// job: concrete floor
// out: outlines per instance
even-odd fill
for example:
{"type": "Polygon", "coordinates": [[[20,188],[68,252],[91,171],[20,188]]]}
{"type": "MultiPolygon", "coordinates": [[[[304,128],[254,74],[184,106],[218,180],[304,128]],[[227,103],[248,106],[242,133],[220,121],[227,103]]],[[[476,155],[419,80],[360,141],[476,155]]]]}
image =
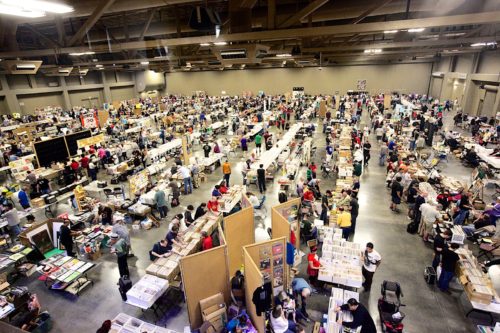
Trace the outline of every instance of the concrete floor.
{"type": "MultiPolygon", "coordinates": [[[[375,144],[372,150],[372,158],[361,178],[361,188],[359,196],[360,210],[354,241],[363,244],[371,240],[382,256],[382,263],[374,278],[374,286],[370,293],[362,293],[361,302],[366,305],[378,324],[377,301],[380,294],[377,287],[384,280],[400,281],[404,292],[405,332],[454,332],[475,332],[473,323],[486,323],[487,317],[471,315],[471,319],[466,319],[464,310],[459,298],[459,291],[449,295],[439,292],[436,287],[427,285],[423,277],[423,269],[430,264],[432,259],[432,250],[420,237],[406,233],[407,220],[405,213],[395,214],[389,210],[389,193],[385,186],[385,168],[377,166],[378,146],[375,144]]],[[[47,290],[41,282],[36,280],[37,276],[18,281],[15,285],[27,285],[31,291],[37,293],[43,308],[52,314],[54,326],[51,332],[94,332],[104,320],[114,318],[120,311],[141,318],[149,322],[155,322],[155,315],[148,311],[144,312],[122,302],[116,285],[119,276],[115,258],[106,253],[98,261],[98,266],[91,275],[95,282],[94,286],[83,291],[80,297],[69,297],[65,294],[47,290]]],[[[132,245],[136,257],[129,260],[132,282],[136,281],[145,273],[145,269],[150,263],[148,252],[154,243],[166,234],[167,223],[163,223],[159,229],[132,231],[132,245]]],[[[181,296],[173,294],[166,303],[169,309],[158,323],[181,333],[188,324],[185,302],[181,302],[181,296]]],[[[192,194],[181,198],[181,205],[170,212],[169,218],[175,213],[182,212],[188,204],[196,205],[208,199],[213,184],[222,178],[220,167],[192,194]]],[[[312,296],[308,305],[312,319],[319,321],[328,308],[328,295],[319,293],[312,296]]],[[[468,178],[472,170],[463,167],[452,158],[449,163],[440,166],[443,172],[468,178]]],[[[229,158],[233,168],[231,183],[241,184],[242,179],[238,163],[242,160],[241,152],[229,158]]],[[[269,213],[271,206],[278,204],[277,196],[278,185],[268,185],[266,205],[269,213]]],[[[320,164],[324,151],[324,134],[316,133],[315,144],[318,148],[316,160],[320,164]]],[[[322,184],[323,191],[334,185],[334,179],[325,179],[322,184]]],[[[270,224],[270,215],[266,219],[266,225],[270,224]]],[[[249,190],[257,192],[253,184],[249,190]]],[[[311,331],[312,326],[308,325],[307,333],[311,331]]],[[[64,207],[60,206],[59,212],[65,211],[64,207]]],[[[362,121],[366,121],[366,114],[362,121]]]]}

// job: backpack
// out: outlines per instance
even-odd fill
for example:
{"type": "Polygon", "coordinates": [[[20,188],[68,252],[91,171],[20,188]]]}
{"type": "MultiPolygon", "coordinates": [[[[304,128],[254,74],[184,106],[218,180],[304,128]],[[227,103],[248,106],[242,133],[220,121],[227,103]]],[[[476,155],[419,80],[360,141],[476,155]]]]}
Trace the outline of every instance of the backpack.
{"type": "Polygon", "coordinates": [[[287,196],[285,192],[280,192],[278,196],[278,199],[280,203],[283,203],[287,201],[287,196]]]}
{"type": "Polygon", "coordinates": [[[412,222],[407,225],[407,232],[411,234],[413,234],[417,233],[418,229],[418,224],[414,222],[412,222]]]}
{"type": "Polygon", "coordinates": [[[178,198],[172,198],[171,203],[171,207],[175,207],[179,205],[179,201],[178,198]]]}

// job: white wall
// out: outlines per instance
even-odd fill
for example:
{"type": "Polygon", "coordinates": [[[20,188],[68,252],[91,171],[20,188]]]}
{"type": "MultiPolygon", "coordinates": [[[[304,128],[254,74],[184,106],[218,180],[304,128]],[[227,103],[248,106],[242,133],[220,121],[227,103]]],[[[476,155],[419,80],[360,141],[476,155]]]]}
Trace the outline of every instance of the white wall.
{"type": "Polygon", "coordinates": [[[491,52],[486,52],[482,54],[481,59],[479,64],[478,73],[493,74],[500,74],[500,51],[495,51],[497,52],[489,51],[491,52]]]}
{"type": "Polygon", "coordinates": [[[99,89],[100,90],[96,90],[70,91],[69,95],[72,106],[80,106],[89,107],[89,100],[82,101],[82,99],[87,99],[90,97],[97,97],[97,99],[90,101],[92,107],[93,106],[102,107],[104,100],[103,91],[99,89]]]}
{"type": "Polygon", "coordinates": [[[119,101],[131,99],[131,98],[136,97],[135,95],[135,91],[133,86],[128,86],[130,87],[120,87],[110,88],[112,101],[119,101]]]}
{"type": "Polygon", "coordinates": [[[291,91],[294,86],[304,86],[306,93],[317,94],[331,94],[338,91],[342,94],[351,89],[356,89],[357,81],[363,79],[367,79],[367,89],[372,93],[395,91],[407,93],[413,92],[418,93],[426,93],[429,84],[431,63],[416,63],[414,64],[380,65],[324,67],[321,71],[316,68],[287,68],[248,70],[236,70],[193,72],[183,72],[167,73],[167,92],[177,94],[190,94],[194,91],[201,90],[211,95],[220,95],[222,90],[231,95],[240,95],[245,91],[256,93],[261,90],[268,94],[278,94],[291,91]]]}
{"type": "Polygon", "coordinates": [[[34,109],[47,106],[57,106],[61,107],[64,106],[64,100],[61,92],[54,93],[38,94],[22,95],[18,96],[18,100],[22,114],[34,114],[34,109]]]}
{"type": "Polygon", "coordinates": [[[472,71],[473,61],[474,55],[472,54],[464,54],[457,57],[457,58],[454,72],[465,73],[471,73],[472,71]]]}

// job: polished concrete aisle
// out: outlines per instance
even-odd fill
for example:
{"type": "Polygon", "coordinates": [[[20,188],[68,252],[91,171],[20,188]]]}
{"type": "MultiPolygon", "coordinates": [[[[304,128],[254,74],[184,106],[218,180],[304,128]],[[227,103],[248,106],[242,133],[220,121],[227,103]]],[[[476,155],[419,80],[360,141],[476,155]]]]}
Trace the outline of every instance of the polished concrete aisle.
{"type": "MultiPolygon", "coordinates": [[[[370,293],[361,293],[361,299],[377,322],[377,300],[380,295],[379,287],[383,280],[399,281],[404,293],[405,333],[436,333],[447,332],[451,333],[474,332],[474,328],[470,319],[466,319],[464,310],[460,304],[458,291],[448,295],[441,292],[435,287],[426,284],[423,277],[423,269],[432,261],[432,250],[420,237],[406,233],[407,219],[404,206],[400,215],[389,211],[389,193],[385,186],[385,168],[378,166],[378,146],[372,138],[373,149],[370,163],[361,176],[361,188],[359,196],[360,210],[354,241],[363,244],[371,240],[382,256],[382,263],[375,275],[373,287],[370,293]]],[[[15,285],[28,285],[31,290],[38,294],[43,308],[52,314],[54,324],[53,333],[81,332],[94,332],[104,320],[111,319],[121,311],[153,323],[156,319],[151,311],[143,312],[139,309],[123,303],[117,290],[118,272],[115,258],[106,251],[91,276],[95,279],[95,286],[83,291],[79,298],[48,290],[43,286],[43,282],[36,280],[36,275],[20,281],[15,285]]],[[[132,246],[136,257],[129,259],[132,282],[136,282],[145,272],[145,268],[150,264],[148,253],[154,243],[166,235],[168,223],[174,213],[183,212],[188,203],[197,206],[200,202],[208,200],[213,184],[222,178],[220,167],[192,194],[181,198],[181,205],[170,212],[166,220],[159,229],[132,231],[132,246]]],[[[180,294],[174,292],[166,305],[169,309],[157,322],[181,333],[188,322],[186,307],[180,294]]],[[[308,305],[312,319],[319,321],[328,308],[328,296],[322,293],[313,295],[308,305]]],[[[443,172],[467,177],[471,170],[464,168],[451,158],[449,164],[439,165],[443,172]]],[[[240,152],[230,158],[233,168],[231,182],[237,184],[242,182],[239,166],[242,156],[240,152]]],[[[269,213],[271,207],[277,204],[278,184],[268,184],[266,206],[269,213]]],[[[324,153],[324,134],[316,133],[314,143],[319,148],[315,159],[319,166],[324,153]]],[[[324,179],[321,186],[323,192],[334,185],[334,178],[324,179]]],[[[249,190],[258,192],[255,185],[251,185],[249,190]]],[[[266,224],[270,222],[270,215],[266,219],[266,224]]],[[[477,317],[485,322],[485,316],[477,317]]],[[[367,120],[364,114],[363,121],[367,120]]]]}

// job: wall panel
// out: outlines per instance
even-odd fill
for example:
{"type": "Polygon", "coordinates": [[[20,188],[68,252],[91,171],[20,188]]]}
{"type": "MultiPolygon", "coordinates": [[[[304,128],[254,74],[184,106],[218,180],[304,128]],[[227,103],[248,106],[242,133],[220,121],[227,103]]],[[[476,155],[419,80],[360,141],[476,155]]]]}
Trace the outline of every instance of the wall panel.
{"type": "Polygon", "coordinates": [[[69,95],[71,103],[71,106],[82,106],[89,107],[89,101],[87,100],[89,97],[94,98],[98,98],[91,101],[91,106],[96,106],[101,107],[104,102],[103,92],[102,88],[97,90],[91,90],[73,91],[69,91],[69,95]],[[83,101],[81,100],[86,99],[83,101]]]}
{"type": "Polygon", "coordinates": [[[7,81],[11,90],[14,89],[23,89],[30,88],[27,75],[7,75],[7,81]]]}
{"type": "Polygon", "coordinates": [[[118,101],[131,99],[136,97],[135,91],[133,86],[130,86],[126,87],[121,87],[111,88],[111,95],[112,101],[118,101]]]}
{"type": "Polygon", "coordinates": [[[23,95],[19,95],[18,100],[22,114],[33,114],[35,109],[47,106],[64,106],[64,101],[63,96],[61,91],[56,93],[37,94],[23,95]]]}
{"type": "Polygon", "coordinates": [[[319,94],[317,93],[331,94],[338,90],[342,94],[351,89],[356,89],[357,80],[367,79],[367,89],[373,93],[394,90],[408,93],[412,92],[421,93],[426,92],[430,77],[431,63],[412,64],[326,67],[321,70],[317,68],[305,68],[289,69],[285,68],[271,69],[192,72],[179,72],[167,74],[168,93],[190,94],[197,90],[204,90],[210,95],[220,95],[222,90],[231,95],[240,94],[244,91],[251,91],[255,93],[262,90],[267,94],[276,94],[291,91],[293,86],[304,86],[306,93],[319,94]]]}
{"type": "Polygon", "coordinates": [[[466,73],[471,73],[472,71],[473,61],[474,55],[472,54],[463,54],[459,56],[458,56],[456,61],[455,72],[466,73]]]}
{"type": "Polygon", "coordinates": [[[6,100],[6,98],[2,96],[1,98],[0,96],[0,115],[4,115],[9,114],[11,113],[8,107],[6,100]]]}
{"type": "Polygon", "coordinates": [[[481,57],[479,65],[478,73],[491,74],[495,74],[499,75],[500,73],[500,52],[498,51],[490,51],[482,54],[481,57]]]}

